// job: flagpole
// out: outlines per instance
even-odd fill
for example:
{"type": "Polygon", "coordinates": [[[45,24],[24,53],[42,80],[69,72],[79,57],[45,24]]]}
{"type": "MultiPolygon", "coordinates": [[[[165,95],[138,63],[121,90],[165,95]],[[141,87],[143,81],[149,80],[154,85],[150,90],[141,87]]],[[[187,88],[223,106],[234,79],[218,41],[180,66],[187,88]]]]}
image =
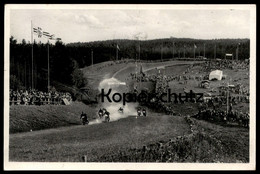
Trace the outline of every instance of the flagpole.
{"type": "Polygon", "coordinates": [[[140,60],[140,40],[139,42],[139,62],[140,60]]]}
{"type": "Polygon", "coordinates": [[[185,57],[185,44],[184,46],[184,59],[185,57]]]}
{"type": "Polygon", "coordinates": [[[116,50],[116,59],[118,62],[118,45],[117,43],[116,50]]]}
{"type": "Polygon", "coordinates": [[[205,42],[204,44],[204,59],[205,57],[205,42]]]}
{"type": "Polygon", "coordinates": [[[161,63],[163,61],[163,57],[162,48],[164,46],[161,46],[161,63]]]}
{"type": "Polygon", "coordinates": [[[91,49],[91,56],[92,68],[93,66],[93,49],[91,49]]]}
{"type": "Polygon", "coordinates": [[[48,93],[50,89],[50,74],[49,61],[49,38],[48,41],[47,45],[48,55],[48,93]]]}
{"type": "Polygon", "coordinates": [[[216,59],[216,45],[215,43],[214,52],[214,59],[216,59]]]}
{"type": "Polygon", "coordinates": [[[173,59],[174,57],[174,41],[173,43],[173,59]]]}
{"type": "Polygon", "coordinates": [[[32,50],[32,82],[31,86],[32,84],[32,90],[34,85],[33,84],[33,30],[32,32],[33,28],[32,19],[31,21],[31,36],[32,50]]]}
{"type": "Polygon", "coordinates": [[[195,50],[196,48],[194,44],[194,46],[194,60],[195,58],[195,50]]]}

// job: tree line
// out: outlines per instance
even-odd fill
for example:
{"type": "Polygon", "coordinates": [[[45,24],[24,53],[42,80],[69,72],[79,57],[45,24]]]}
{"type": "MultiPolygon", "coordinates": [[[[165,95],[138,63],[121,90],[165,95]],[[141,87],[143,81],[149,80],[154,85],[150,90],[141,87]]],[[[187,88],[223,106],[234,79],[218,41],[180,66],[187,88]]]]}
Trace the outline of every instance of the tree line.
{"type": "MultiPolygon", "coordinates": [[[[194,47],[196,47],[195,52],[195,56],[204,56],[204,49],[207,59],[218,58],[224,59],[226,53],[233,54],[235,60],[238,47],[238,59],[248,59],[250,50],[250,39],[223,39],[205,40],[182,38],[164,38],[166,39],[144,40],[132,40],[122,39],[101,41],[89,42],[81,42],[65,44],[59,40],[54,44],[49,44],[49,54],[50,80],[51,84],[55,81],[71,86],[74,86],[78,88],[83,87],[87,84],[80,69],[84,67],[92,64],[92,57],[94,64],[111,60],[116,60],[118,54],[118,59],[130,59],[153,60],[189,57],[194,58],[194,47]]],[[[24,40],[19,44],[14,37],[10,37],[10,72],[11,88],[15,88],[19,87],[28,88],[32,86],[32,67],[33,69],[33,76],[34,88],[41,90],[47,90],[48,76],[48,51],[47,53],[48,43],[28,43],[24,40]],[[33,47],[33,67],[32,64],[32,45],[33,47]]]]}

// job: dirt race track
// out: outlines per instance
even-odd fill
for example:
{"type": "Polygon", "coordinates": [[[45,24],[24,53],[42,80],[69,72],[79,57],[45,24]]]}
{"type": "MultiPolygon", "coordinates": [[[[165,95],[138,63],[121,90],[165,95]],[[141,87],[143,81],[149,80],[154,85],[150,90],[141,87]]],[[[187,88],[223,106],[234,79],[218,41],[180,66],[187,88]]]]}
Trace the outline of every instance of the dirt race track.
{"type": "Polygon", "coordinates": [[[10,161],[71,161],[69,162],[80,161],[82,156],[87,155],[89,161],[94,161],[101,156],[105,154],[112,154],[121,149],[132,148],[140,148],[144,145],[160,141],[166,141],[173,137],[191,133],[188,126],[183,118],[151,113],[148,117],[137,117],[133,116],[113,122],[83,126],[83,125],[44,130],[32,132],[13,134],[10,137],[10,161]]]}

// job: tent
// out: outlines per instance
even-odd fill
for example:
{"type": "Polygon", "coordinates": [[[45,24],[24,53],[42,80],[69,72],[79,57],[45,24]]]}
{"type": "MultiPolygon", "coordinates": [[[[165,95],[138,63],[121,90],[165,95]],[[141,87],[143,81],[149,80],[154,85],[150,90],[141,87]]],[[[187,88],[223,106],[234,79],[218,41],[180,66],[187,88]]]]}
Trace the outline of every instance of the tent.
{"type": "Polygon", "coordinates": [[[218,79],[216,80],[221,80],[223,75],[223,71],[219,70],[214,70],[216,71],[212,71],[209,75],[209,80],[218,79]]]}
{"type": "Polygon", "coordinates": [[[65,98],[62,99],[65,105],[70,105],[70,102],[65,98]]]}

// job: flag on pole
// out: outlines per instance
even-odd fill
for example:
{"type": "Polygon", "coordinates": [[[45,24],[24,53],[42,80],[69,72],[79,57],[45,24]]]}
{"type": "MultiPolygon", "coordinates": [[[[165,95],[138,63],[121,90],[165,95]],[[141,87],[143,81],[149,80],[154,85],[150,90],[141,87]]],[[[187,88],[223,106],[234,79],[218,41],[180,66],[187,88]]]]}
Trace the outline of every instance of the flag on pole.
{"type": "Polygon", "coordinates": [[[51,35],[50,35],[49,39],[52,40],[56,40],[55,35],[53,34],[51,35]]]}
{"type": "Polygon", "coordinates": [[[60,38],[56,38],[54,34],[52,35],[50,35],[49,39],[51,40],[55,40],[60,41],[62,39],[60,38]]]}
{"type": "Polygon", "coordinates": [[[194,48],[197,48],[196,44],[194,44],[194,48]]]}
{"type": "Polygon", "coordinates": [[[33,28],[33,33],[37,35],[39,37],[37,38],[41,38],[41,37],[43,34],[42,30],[39,26],[38,28],[33,28]]]}
{"type": "Polygon", "coordinates": [[[47,32],[43,31],[43,36],[49,39],[51,36],[49,32],[47,32]]]}
{"type": "Polygon", "coordinates": [[[120,49],[117,43],[117,48],[120,52],[120,49]]]}
{"type": "Polygon", "coordinates": [[[42,34],[44,37],[50,40],[55,40],[59,41],[62,39],[60,38],[56,38],[54,34],[51,34],[48,32],[43,31],[42,34]]]}

